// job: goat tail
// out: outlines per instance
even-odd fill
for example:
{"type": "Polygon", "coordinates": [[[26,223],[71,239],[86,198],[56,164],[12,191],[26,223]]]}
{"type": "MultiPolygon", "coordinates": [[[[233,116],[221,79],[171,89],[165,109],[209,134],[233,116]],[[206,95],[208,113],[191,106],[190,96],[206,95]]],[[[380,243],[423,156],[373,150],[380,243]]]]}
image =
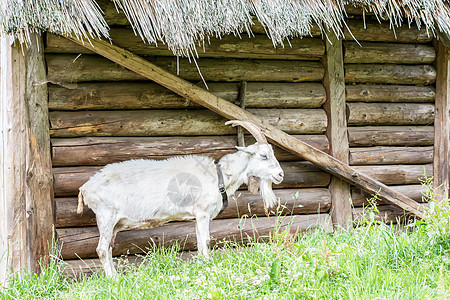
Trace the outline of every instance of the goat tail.
{"type": "Polygon", "coordinates": [[[83,211],[83,195],[81,189],[78,195],[78,199],[77,214],[82,215],[83,211]]]}

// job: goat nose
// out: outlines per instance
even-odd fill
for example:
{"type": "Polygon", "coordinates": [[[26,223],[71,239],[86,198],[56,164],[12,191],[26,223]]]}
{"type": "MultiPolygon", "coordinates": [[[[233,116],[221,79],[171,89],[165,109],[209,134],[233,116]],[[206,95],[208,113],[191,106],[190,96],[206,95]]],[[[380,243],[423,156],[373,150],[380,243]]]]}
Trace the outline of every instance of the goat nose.
{"type": "Polygon", "coordinates": [[[283,171],[279,173],[279,176],[283,178],[284,176],[284,172],[283,171]]]}

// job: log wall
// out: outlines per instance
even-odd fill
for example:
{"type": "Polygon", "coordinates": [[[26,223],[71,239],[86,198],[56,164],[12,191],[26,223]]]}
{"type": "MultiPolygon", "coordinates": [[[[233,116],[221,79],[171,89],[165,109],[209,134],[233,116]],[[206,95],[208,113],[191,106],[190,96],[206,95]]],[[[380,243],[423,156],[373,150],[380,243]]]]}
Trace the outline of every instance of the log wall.
{"type": "MultiPolygon", "coordinates": [[[[46,57],[48,72],[49,115],[56,208],[56,225],[64,259],[94,257],[98,233],[95,227],[95,216],[86,206],[83,216],[76,215],[77,190],[89,177],[106,164],[129,159],[164,159],[179,155],[207,155],[216,159],[233,152],[238,144],[236,129],[224,125],[225,119],[124,68],[113,63],[63,38],[48,34],[47,38],[46,57]]],[[[430,40],[423,31],[403,28],[397,31],[397,40],[385,33],[389,25],[370,23],[365,31],[357,19],[349,22],[349,28],[364,47],[359,46],[349,38],[342,43],[343,51],[346,111],[348,127],[349,164],[419,201],[421,187],[418,180],[424,173],[432,174],[435,88],[436,71],[433,65],[436,55],[430,40]]],[[[198,49],[200,57],[197,61],[201,76],[194,64],[180,58],[180,65],[166,48],[143,44],[131,31],[122,17],[114,15],[109,7],[104,7],[107,21],[113,26],[112,35],[114,43],[146,58],[172,73],[201,86],[203,77],[212,93],[237,105],[244,96],[246,109],[277,127],[330,154],[330,147],[326,133],[328,124],[325,104],[324,67],[325,44],[315,28],[312,37],[290,41],[293,46],[274,49],[271,41],[264,36],[264,29],[256,23],[253,39],[228,37],[212,41],[205,51],[198,49]],[[246,81],[245,95],[240,95],[241,81],[246,81]]],[[[302,215],[295,224],[304,231],[309,226],[330,225],[327,216],[331,208],[330,175],[318,168],[275,146],[275,152],[286,174],[285,181],[274,190],[284,205],[283,215],[302,215]]],[[[259,197],[242,190],[212,225],[211,234],[216,239],[241,237],[236,225],[243,216],[258,216],[257,228],[260,234],[268,233],[274,218],[268,218],[259,197]]],[[[186,239],[185,250],[196,250],[192,224],[179,222],[144,231],[133,231],[118,235],[114,255],[136,253],[146,248],[150,237],[166,246],[186,239]]],[[[350,193],[355,207],[361,207],[369,196],[352,187],[350,193]]],[[[387,206],[381,210],[390,222],[400,215],[399,211],[387,206]]],[[[251,136],[245,136],[246,145],[255,142],[251,136]]],[[[361,209],[356,208],[354,214],[360,213],[361,209]]]]}
{"type": "MultiPolygon", "coordinates": [[[[436,59],[436,51],[425,31],[402,28],[396,31],[396,39],[391,32],[387,32],[388,24],[378,24],[369,18],[366,24],[367,30],[362,29],[362,21],[357,18],[349,22],[349,27],[359,43],[352,41],[348,32],[344,44],[344,61],[349,141],[350,151],[350,164],[417,201],[422,202],[422,188],[419,178],[425,176],[433,176],[434,104],[436,96],[435,82],[437,73],[434,63],[436,59]]],[[[379,200],[381,219],[392,221],[399,217],[401,212],[379,200]]],[[[352,188],[352,200],[355,207],[363,205],[371,196],[356,188],[352,188]]],[[[355,220],[360,210],[355,208],[354,215],[355,220]]]]}

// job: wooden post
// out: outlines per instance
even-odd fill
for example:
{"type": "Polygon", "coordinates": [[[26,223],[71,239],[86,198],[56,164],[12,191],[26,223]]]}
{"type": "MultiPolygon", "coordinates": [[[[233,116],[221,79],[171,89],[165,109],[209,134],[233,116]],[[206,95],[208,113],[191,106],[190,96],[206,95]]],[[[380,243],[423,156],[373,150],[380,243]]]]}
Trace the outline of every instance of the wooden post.
{"type": "MultiPolygon", "coordinates": [[[[325,108],[327,115],[328,122],[327,127],[327,135],[329,142],[331,155],[345,164],[349,164],[349,149],[347,129],[347,120],[345,90],[344,69],[342,43],[335,35],[331,34],[326,41],[326,55],[323,60],[325,69],[324,84],[326,92],[326,98],[325,108]]],[[[351,228],[352,212],[350,200],[350,185],[340,178],[333,176],[330,183],[329,188],[332,199],[332,221],[334,226],[340,226],[346,228],[351,228]]]]}
{"type": "Polygon", "coordinates": [[[330,173],[341,178],[354,185],[363,189],[371,194],[378,193],[379,197],[419,217],[423,217],[424,208],[415,201],[404,195],[395,191],[382,183],[345,164],[333,157],[307,144],[263,121],[258,117],[227,101],[218,97],[207,91],[166,71],[152,63],[136,55],[125,49],[112,45],[107,42],[96,39],[92,39],[89,41],[82,41],[72,38],[68,38],[99,54],[149,79],[153,80],[183,97],[201,105],[229,119],[237,119],[252,122],[263,130],[265,135],[276,144],[292,153],[312,162],[321,168],[330,173]]]}
{"type": "Polygon", "coordinates": [[[53,183],[49,126],[48,107],[48,97],[44,51],[42,36],[35,34],[31,36],[31,45],[27,50],[26,60],[27,68],[26,104],[28,121],[28,144],[26,181],[27,185],[27,202],[29,206],[27,209],[28,219],[28,224],[29,246],[31,253],[31,261],[30,266],[33,271],[39,272],[39,260],[45,264],[49,262],[49,253],[50,249],[53,245],[53,226],[56,222],[55,207],[53,196],[53,183]]]}
{"type": "Polygon", "coordinates": [[[49,250],[52,240],[52,229],[54,222],[53,206],[51,201],[52,189],[49,133],[47,107],[47,94],[43,51],[41,37],[34,36],[29,50],[24,49],[19,45],[12,45],[12,39],[5,35],[1,39],[1,97],[0,101],[1,119],[1,149],[0,228],[0,282],[4,282],[12,272],[39,271],[39,259],[44,258],[43,262],[48,261],[49,250]]]}
{"type": "Polygon", "coordinates": [[[437,69],[436,90],[435,111],[435,118],[434,122],[435,128],[433,170],[433,187],[438,194],[440,198],[444,199],[448,197],[449,179],[449,128],[450,124],[449,119],[450,83],[450,78],[449,76],[450,70],[449,49],[440,41],[437,47],[438,50],[436,67],[437,69]]]}

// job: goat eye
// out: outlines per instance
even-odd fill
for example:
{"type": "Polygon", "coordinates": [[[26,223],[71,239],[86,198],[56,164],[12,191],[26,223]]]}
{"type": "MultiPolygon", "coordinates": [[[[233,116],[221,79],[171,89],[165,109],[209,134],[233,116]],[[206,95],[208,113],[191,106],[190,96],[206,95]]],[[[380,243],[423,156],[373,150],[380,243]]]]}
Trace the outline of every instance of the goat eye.
{"type": "Polygon", "coordinates": [[[265,160],[267,160],[267,154],[260,154],[261,158],[265,160]]]}

